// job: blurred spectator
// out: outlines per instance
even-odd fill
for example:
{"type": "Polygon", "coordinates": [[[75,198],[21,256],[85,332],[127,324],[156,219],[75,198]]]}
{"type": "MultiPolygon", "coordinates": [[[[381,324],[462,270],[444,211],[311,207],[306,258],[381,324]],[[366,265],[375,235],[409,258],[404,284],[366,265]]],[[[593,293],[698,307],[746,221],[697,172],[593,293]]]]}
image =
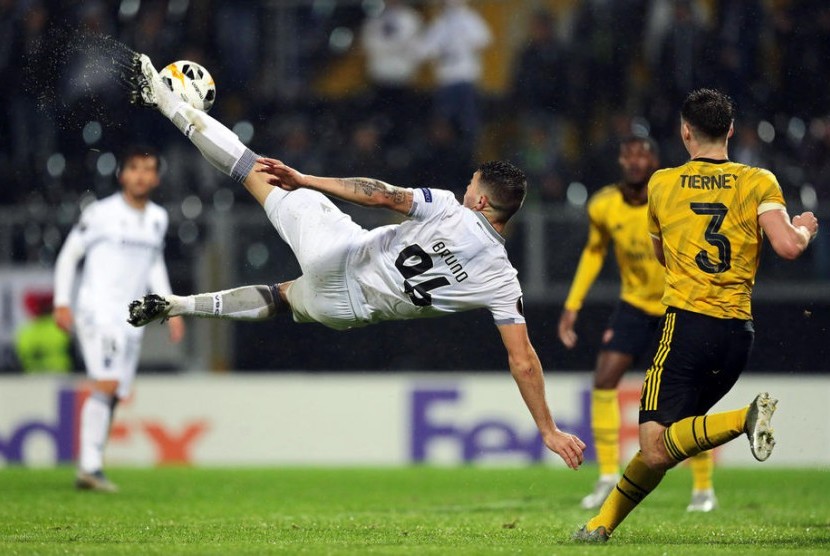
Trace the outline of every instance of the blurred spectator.
{"type": "Polygon", "coordinates": [[[661,46],[656,66],[651,68],[654,86],[652,93],[653,101],[650,106],[650,115],[659,135],[668,136],[676,130],[676,113],[683,99],[690,91],[711,81],[709,73],[712,67],[708,48],[713,41],[704,25],[695,19],[690,0],[677,0],[674,6],[672,23],[668,27],[660,42],[661,46]]]}
{"type": "Polygon", "coordinates": [[[471,152],[460,150],[458,146],[459,140],[457,131],[451,122],[439,116],[434,116],[431,120],[425,134],[425,140],[416,147],[416,154],[413,160],[411,174],[414,180],[413,186],[422,187],[433,187],[453,191],[459,199],[464,192],[474,171],[471,152]]]}
{"type": "MultiPolygon", "coordinates": [[[[805,202],[805,210],[813,210],[830,205],[830,116],[822,118],[816,118],[809,125],[810,131],[805,142],[802,159],[806,176],[806,183],[804,187],[811,185],[815,194],[812,204],[805,202]]],[[[812,247],[815,277],[824,280],[830,279],[830,225],[820,225],[818,235],[812,247]]]]}
{"type": "Polygon", "coordinates": [[[71,371],[73,366],[70,351],[71,343],[69,335],[58,327],[52,316],[52,307],[53,301],[51,293],[34,294],[30,293],[24,299],[25,306],[32,319],[17,330],[15,336],[15,348],[17,357],[24,372],[29,373],[65,373],[71,371]]]}
{"type": "Polygon", "coordinates": [[[527,202],[562,202],[565,197],[565,185],[562,175],[565,164],[561,157],[559,149],[555,147],[557,140],[551,135],[550,127],[542,121],[534,124],[529,124],[522,134],[522,141],[517,158],[517,163],[526,173],[529,187],[527,202]]]}
{"type": "Polygon", "coordinates": [[[591,135],[591,127],[610,110],[624,109],[629,90],[630,67],[639,51],[639,45],[629,37],[642,37],[644,22],[644,4],[639,0],[589,0],[578,3],[572,24],[572,47],[570,51],[570,104],[575,107],[576,121],[580,139],[585,140],[591,135]]]}
{"type": "Polygon", "coordinates": [[[606,184],[616,181],[619,177],[619,151],[621,142],[627,137],[644,133],[635,129],[632,116],[623,111],[618,111],[602,122],[603,129],[599,136],[600,140],[591,144],[591,148],[585,150],[582,165],[584,170],[581,174],[586,177],[590,176],[590,181],[586,183],[591,194],[606,184]]]}
{"type": "Polygon", "coordinates": [[[371,121],[364,121],[356,125],[352,132],[348,146],[340,151],[338,156],[333,162],[334,167],[332,174],[343,177],[352,176],[357,177],[366,176],[385,180],[389,179],[385,158],[385,154],[381,146],[381,135],[378,125],[371,121]]]}
{"type": "Polygon", "coordinates": [[[830,54],[830,5],[820,0],[800,1],[775,8],[772,18],[776,42],[780,48],[777,95],[778,99],[778,109],[786,113],[803,117],[813,117],[825,114],[830,107],[830,82],[827,78],[825,69],[827,58],[830,54]]]}
{"type": "MultiPolygon", "coordinates": [[[[15,10],[15,0],[0,0],[0,98],[9,99],[16,88],[16,73],[15,31],[17,24],[15,10]]],[[[17,192],[13,180],[11,160],[11,151],[13,140],[10,122],[11,114],[8,110],[0,110],[0,181],[7,186],[0,188],[0,204],[16,200],[17,192]]]]}
{"type": "Polygon", "coordinates": [[[142,5],[135,20],[130,23],[126,29],[122,40],[132,48],[137,51],[147,54],[159,69],[170,63],[180,59],[191,59],[181,56],[178,39],[179,31],[167,18],[167,3],[155,0],[142,5]]]}
{"type": "Polygon", "coordinates": [[[362,29],[362,44],[366,54],[367,74],[373,90],[372,112],[383,116],[388,122],[390,139],[394,142],[402,142],[405,138],[406,119],[412,117],[412,83],[418,71],[419,63],[415,50],[422,23],[419,13],[410,7],[402,0],[386,0],[384,9],[377,15],[367,18],[362,29]]]}
{"type": "Polygon", "coordinates": [[[732,154],[731,158],[736,162],[756,167],[769,168],[770,164],[763,152],[763,145],[757,133],[757,122],[750,121],[741,123],[738,125],[732,140],[732,154]]]}
{"type": "Polygon", "coordinates": [[[259,64],[260,22],[259,2],[255,0],[237,0],[233,2],[220,2],[215,18],[216,50],[222,71],[220,75],[214,77],[229,91],[240,91],[248,87],[257,73],[259,64]]]}
{"type": "Polygon", "coordinates": [[[751,88],[758,74],[758,59],[761,37],[760,33],[763,16],[763,10],[759,0],[722,0],[716,3],[715,20],[716,24],[715,41],[717,52],[715,56],[717,70],[716,81],[720,87],[730,94],[739,106],[746,106],[751,96],[751,88]]]}
{"type": "Polygon", "coordinates": [[[564,110],[565,94],[567,90],[567,54],[563,46],[557,39],[554,30],[555,20],[549,11],[538,11],[533,14],[529,28],[529,40],[519,54],[515,66],[511,87],[511,96],[521,110],[534,121],[541,117],[546,121],[551,120],[553,115],[560,113],[564,110]]]}
{"type": "Polygon", "coordinates": [[[435,101],[437,114],[458,126],[462,145],[472,151],[477,143],[480,125],[477,84],[482,74],[481,51],[491,43],[492,35],[484,19],[475,11],[467,6],[465,0],[444,0],[444,6],[440,14],[429,26],[419,47],[420,57],[434,61],[437,86],[435,101]]]}
{"type": "MultiPolygon", "coordinates": [[[[660,52],[664,38],[674,23],[676,15],[676,5],[679,0],[651,0],[648,4],[645,20],[644,54],[649,67],[658,67],[660,52]]],[[[705,27],[707,23],[708,12],[701,0],[688,0],[686,4],[693,20],[699,25],[705,27]]]]}
{"type": "Polygon", "coordinates": [[[324,166],[319,151],[314,148],[308,123],[305,118],[296,117],[285,121],[278,130],[279,136],[279,147],[275,149],[281,160],[290,166],[301,169],[305,173],[316,175],[321,175],[325,173],[324,166]]]}
{"type": "Polygon", "coordinates": [[[21,3],[18,24],[11,47],[11,74],[13,86],[8,97],[4,97],[8,111],[10,124],[12,164],[15,177],[22,186],[38,190],[46,165],[46,161],[55,144],[55,124],[52,106],[38,106],[39,78],[28,68],[49,67],[48,53],[41,46],[46,34],[49,15],[47,9],[40,1],[33,0],[25,3],[21,3]]]}

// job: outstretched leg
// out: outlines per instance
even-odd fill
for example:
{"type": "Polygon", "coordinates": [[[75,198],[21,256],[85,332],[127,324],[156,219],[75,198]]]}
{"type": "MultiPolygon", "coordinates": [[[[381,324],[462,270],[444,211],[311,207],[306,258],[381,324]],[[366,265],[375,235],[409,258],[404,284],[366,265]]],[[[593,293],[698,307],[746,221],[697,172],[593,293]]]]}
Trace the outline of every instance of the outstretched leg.
{"type": "Polygon", "coordinates": [[[163,320],[173,316],[191,316],[246,321],[259,321],[269,319],[281,313],[291,311],[286,296],[286,292],[290,282],[270,286],[262,285],[245,286],[224,291],[184,296],[169,295],[164,297],[154,294],[147,295],[143,299],[133,301],[130,305],[128,322],[138,328],[156,320],[163,320]]]}
{"type": "Polygon", "coordinates": [[[257,155],[247,148],[231,130],[204,112],[192,107],[177,96],[163,83],[148,57],[141,54],[136,60],[132,81],[135,88],[134,98],[137,103],[150,107],[155,107],[166,117],[197,147],[204,157],[216,168],[236,181],[243,184],[259,203],[264,205],[265,200],[271,192],[280,190],[269,184],[263,176],[253,171],[257,155]]]}

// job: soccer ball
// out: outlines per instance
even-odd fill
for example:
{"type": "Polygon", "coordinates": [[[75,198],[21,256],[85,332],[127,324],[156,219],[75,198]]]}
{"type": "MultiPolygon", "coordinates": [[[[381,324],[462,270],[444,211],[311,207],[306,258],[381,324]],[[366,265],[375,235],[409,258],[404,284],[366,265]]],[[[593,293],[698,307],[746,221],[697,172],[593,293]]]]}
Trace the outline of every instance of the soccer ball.
{"type": "Polygon", "coordinates": [[[181,60],[172,63],[163,68],[159,73],[162,80],[169,88],[183,100],[195,108],[205,112],[209,111],[215,101],[216,93],[214,81],[208,71],[201,65],[191,61],[181,60]]]}

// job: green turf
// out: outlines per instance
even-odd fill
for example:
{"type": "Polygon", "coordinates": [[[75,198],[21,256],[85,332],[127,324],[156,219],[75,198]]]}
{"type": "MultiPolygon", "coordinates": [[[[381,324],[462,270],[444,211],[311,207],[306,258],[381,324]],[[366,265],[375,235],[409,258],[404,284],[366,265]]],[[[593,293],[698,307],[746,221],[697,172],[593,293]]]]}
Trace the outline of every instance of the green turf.
{"type": "Polygon", "coordinates": [[[820,470],[720,469],[715,473],[721,508],[710,514],[686,514],[690,479],[687,469],[672,471],[658,490],[630,517],[607,546],[576,546],[568,539],[571,532],[591,515],[576,506],[581,496],[591,488],[596,469],[589,467],[579,472],[541,468],[414,468],[390,469],[113,469],[109,476],[123,488],[117,496],[76,491],[71,487],[72,469],[36,470],[9,468],[0,470],[0,554],[231,554],[292,553],[317,554],[636,554],[827,554],[830,550],[830,472],[820,470]]]}

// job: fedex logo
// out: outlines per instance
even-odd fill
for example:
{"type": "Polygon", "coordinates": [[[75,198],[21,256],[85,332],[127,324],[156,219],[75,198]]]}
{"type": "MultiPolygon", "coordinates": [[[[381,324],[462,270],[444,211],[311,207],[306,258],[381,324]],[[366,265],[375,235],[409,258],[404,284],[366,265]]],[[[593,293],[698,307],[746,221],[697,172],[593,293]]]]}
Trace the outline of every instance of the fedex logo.
{"type": "MultiPolygon", "coordinates": [[[[48,439],[54,446],[55,459],[57,463],[70,463],[75,461],[78,455],[79,439],[80,411],[88,392],[81,389],[60,388],[57,393],[57,408],[55,420],[33,419],[12,423],[9,431],[0,431],[0,461],[16,464],[25,464],[25,448],[28,442],[39,437],[48,439]]],[[[186,421],[181,427],[173,427],[157,419],[135,419],[116,419],[111,428],[110,446],[126,446],[143,442],[152,446],[155,464],[188,464],[193,462],[192,451],[209,428],[205,420],[186,421]]]]}
{"type": "MultiPolygon", "coordinates": [[[[416,389],[411,396],[411,419],[410,460],[416,462],[428,462],[438,445],[454,447],[463,462],[473,462],[496,456],[510,456],[530,462],[540,462],[549,453],[531,419],[512,420],[479,416],[473,419],[462,419],[458,414],[464,401],[462,391],[456,387],[435,389],[416,389]]],[[[619,394],[623,425],[620,432],[620,440],[624,452],[638,443],[637,409],[639,404],[639,391],[635,388],[621,388],[619,394]]],[[[590,389],[581,391],[578,417],[573,422],[557,417],[557,425],[562,429],[577,435],[587,443],[586,461],[596,460],[591,430],[590,389]]]]}

